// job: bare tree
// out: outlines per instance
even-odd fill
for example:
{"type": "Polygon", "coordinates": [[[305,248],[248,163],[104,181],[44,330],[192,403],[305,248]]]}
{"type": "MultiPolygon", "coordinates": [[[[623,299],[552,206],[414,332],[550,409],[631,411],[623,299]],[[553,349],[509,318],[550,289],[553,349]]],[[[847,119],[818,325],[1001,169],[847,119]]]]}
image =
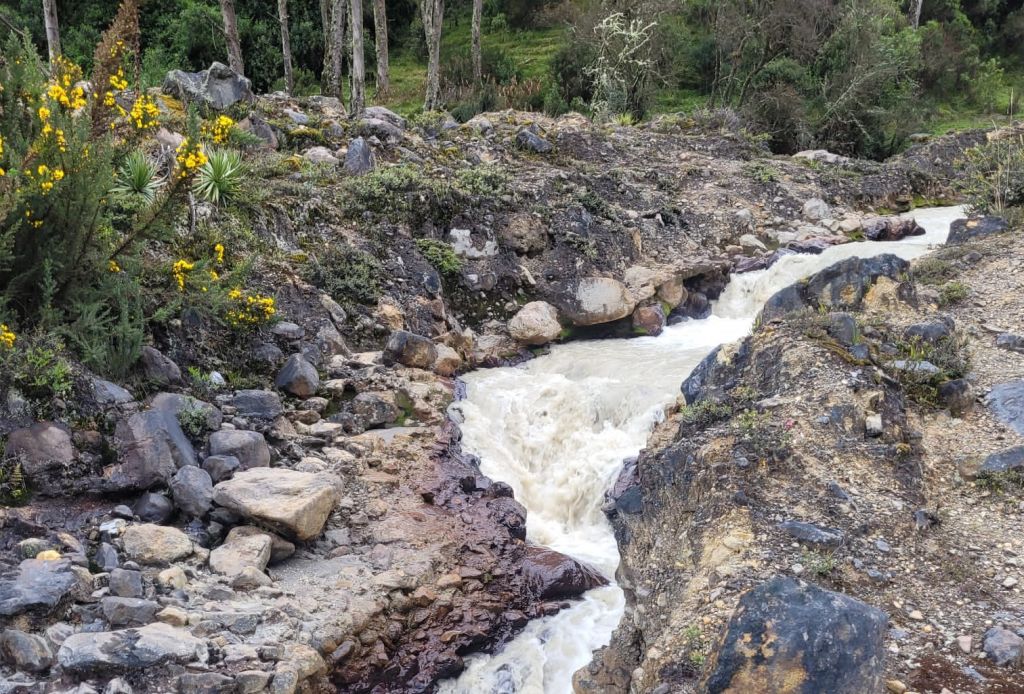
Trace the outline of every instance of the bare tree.
{"type": "Polygon", "coordinates": [[[481,30],[482,10],[482,0],[473,0],[472,21],[471,34],[472,32],[472,56],[473,74],[475,82],[479,86],[482,82],[481,30]]]}
{"type": "Polygon", "coordinates": [[[326,95],[337,97],[342,97],[342,69],[344,57],[346,29],[348,12],[348,0],[321,0],[321,11],[324,16],[324,35],[325,49],[324,66],[322,82],[322,92],[326,95]]]}
{"type": "Polygon", "coordinates": [[[48,47],[49,59],[51,63],[61,55],[60,36],[56,4],[56,0],[43,0],[43,8],[45,28],[48,47]]]}
{"type": "Polygon", "coordinates": [[[234,0],[220,0],[220,4],[223,20],[225,40],[227,45],[229,67],[240,75],[244,75],[244,67],[237,25],[234,0]]]}
{"type": "Polygon", "coordinates": [[[350,100],[352,117],[357,117],[362,114],[365,107],[365,61],[363,39],[363,27],[362,0],[351,0],[352,63],[351,95],[350,100]]]}
{"type": "Polygon", "coordinates": [[[923,0],[911,0],[909,19],[913,29],[918,29],[920,24],[920,20],[923,4],[923,0]]]}
{"type": "Polygon", "coordinates": [[[281,31],[282,49],[284,68],[285,84],[287,93],[292,94],[294,87],[294,78],[293,74],[288,21],[288,11],[287,0],[278,0],[278,12],[281,31]]]}
{"type": "Polygon", "coordinates": [[[444,0],[419,0],[422,19],[428,51],[428,61],[427,82],[424,109],[428,111],[435,110],[439,107],[440,89],[440,47],[444,10],[444,0]]]}
{"type": "Polygon", "coordinates": [[[375,35],[375,40],[377,63],[376,94],[378,99],[384,97],[388,93],[390,84],[389,61],[389,46],[387,18],[385,0],[373,0],[375,35]]]}

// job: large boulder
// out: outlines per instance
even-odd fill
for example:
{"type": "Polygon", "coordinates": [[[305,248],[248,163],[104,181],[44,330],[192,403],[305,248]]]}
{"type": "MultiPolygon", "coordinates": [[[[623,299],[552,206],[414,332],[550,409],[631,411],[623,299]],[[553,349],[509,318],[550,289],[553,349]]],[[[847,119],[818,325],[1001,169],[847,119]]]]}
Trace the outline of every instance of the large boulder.
{"type": "Polygon", "coordinates": [[[703,691],[713,694],[774,694],[778,692],[828,692],[832,694],[858,694],[883,691],[882,677],[886,656],[884,641],[888,617],[880,610],[855,599],[786,577],[776,576],[743,595],[714,653],[703,691]]]}
{"type": "Polygon", "coordinates": [[[429,338],[402,330],[397,330],[391,334],[383,352],[383,361],[385,365],[401,364],[408,367],[423,369],[430,369],[437,356],[435,345],[429,338]]]}
{"type": "Polygon", "coordinates": [[[235,407],[239,416],[268,420],[274,419],[283,413],[283,407],[279,394],[270,391],[260,390],[241,390],[236,392],[230,403],[235,407]]]}
{"type": "Polygon", "coordinates": [[[998,217],[989,216],[983,217],[956,220],[951,224],[950,231],[947,241],[947,245],[961,245],[968,242],[991,235],[1002,233],[1009,229],[1009,225],[1005,219],[998,217]]]}
{"type": "Polygon", "coordinates": [[[522,571],[531,592],[537,599],[543,600],[576,597],[594,588],[607,585],[608,581],[596,570],[566,555],[550,549],[534,545],[528,545],[522,564],[522,571]]]}
{"type": "MultiPolygon", "coordinates": [[[[73,592],[82,592],[83,586],[82,581],[69,560],[56,560],[26,559],[20,563],[16,573],[0,581],[0,616],[11,616],[30,611],[49,613],[62,603],[67,596],[73,592]]],[[[92,589],[89,585],[86,594],[92,589]]]]}
{"type": "Polygon", "coordinates": [[[986,398],[986,404],[997,418],[1019,434],[1024,435],[1024,380],[1016,380],[995,385],[986,398]]]}
{"type": "Polygon", "coordinates": [[[573,295],[566,303],[564,312],[574,325],[585,326],[607,323],[629,316],[636,306],[636,302],[626,285],[617,280],[603,277],[592,277],[580,280],[573,295]]]}
{"type": "Polygon", "coordinates": [[[897,241],[909,236],[925,235],[926,231],[912,217],[894,216],[892,217],[877,217],[863,220],[862,227],[865,238],[874,241],[897,241]]]}
{"type": "Polygon", "coordinates": [[[29,427],[10,432],[5,449],[5,457],[20,459],[24,473],[30,482],[35,482],[50,473],[62,471],[76,460],[76,451],[67,428],[51,422],[38,422],[29,427]]]}
{"type": "Polygon", "coordinates": [[[193,103],[219,111],[224,110],[238,102],[252,102],[255,98],[251,88],[251,81],[238,74],[222,63],[214,62],[208,69],[195,73],[191,73],[179,70],[170,71],[165,78],[162,92],[188,103],[193,103]]]}
{"type": "Polygon", "coordinates": [[[0,635],[0,659],[10,663],[18,670],[37,673],[46,672],[53,663],[53,654],[45,639],[39,636],[12,629],[6,629],[0,635]]]}
{"type": "Polygon", "coordinates": [[[347,173],[358,176],[371,172],[375,168],[376,162],[372,148],[363,137],[357,137],[350,143],[346,153],[344,164],[344,169],[347,173]]]}
{"type": "Polygon", "coordinates": [[[158,484],[166,484],[179,468],[197,463],[194,449],[173,413],[163,410],[150,410],[134,414],[118,423],[115,430],[115,445],[120,462],[112,471],[106,484],[117,490],[143,490],[158,484]]]}
{"type": "Polygon", "coordinates": [[[219,429],[223,421],[223,415],[219,409],[211,404],[190,396],[176,393],[165,392],[154,395],[148,402],[150,409],[164,411],[175,417],[180,423],[186,419],[194,422],[207,430],[212,431],[219,429]]]}
{"type": "Polygon", "coordinates": [[[271,460],[271,452],[264,436],[260,432],[245,430],[222,430],[213,433],[210,437],[209,442],[210,456],[236,457],[242,469],[262,467],[269,467],[271,460]]]}
{"type": "Polygon", "coordinates": [[[202,518],[211,510],[213,499],[213,483],[210,474],[204,469],[194,466],[187,466],[180,469],[170,481],[170,488],[174,502],[180,511],[188,516],[196,518],[202,518]]]}
{"type": "Polygon", "coordinates": [[[150,524],[141,524],[128,527],[123,534],[124,551],[128,557],[142,564],[159,565],[168,564],[191,555],[193,551],[192,541],[181,531],[175,528],[150,524]]]}
{"type": "Polygon", "coordinates": [[[170,385],[179,385],[183,383],[181,371],[176,363],[153,347],[144,346],[140,354],[140,361],[144,374],[148,380],[162,387],[170,385]]]}
{"type": "Polygon", "coordinates": [[[298,398],[307,399],[315,394],[319,386],[319,376],[315,367],[302,354],[294,354],[287,360],[277,376],[275,383],[278,388],[298,398]]]}
{"type": "Polygon", "coordinates": [[[381,106],[371,106],[364,109],[363,113],[367,117],[387,122],[399,129],[404,130],[408,128],[408,122],[405,118],[386,108],[381,106]]]}
{"type": "Polygon", "coordinates": [[[1024,445],[1018,445],[990,454],[983,459],[978,472],[983,475],[997,475],[1009,472],[1018,472],[1024,469],[1024,445]]]}
{"type": "Polygon", "coordinates": [[[804,203],[802,210],[802,216],[809,221],[820,221],[831,217],[832,213],[831,207],[823,200],[819,198],[811,198],[804,203]]]}
{"type": "Polygon", "coordinates": [[[532,345],[542,345],[552,341],[560,335],[562,328],[559,322],[557,309],[549,303],[542,301],[534,301],[523,306],[509,322],[508,327],[510,336],[523,344],[532,345]]]}
{"type": "Polygon", "coordinates": [[[214,499],[217,504],[292,538],[303,541],[318,536],[339,499],[340,480],[330,475],[306,473],[280,468],[254,468],[236,473],[234,477],[217,485],[214,490],[214,499]]]}
{"type": "Polygon", "coordinates": [[[58,662],[66,672],[84,674],[99,673],[116,669],[144,669],[173,662],[182,664],[193,663],[205,663],[209,657],[206,641],[192,636],[190,632],[157,622],[140,628],[108,632],[82,632],[73,634],[64,640],[57,654],[58,662]]]}
{"type": "Polygon", "coordinates": [[[230,532],[222,545],[211,552],[209,560],[210,569],[215,573],[230,576],[236,576],[240,574],[247,568],[253,568],[261,572],[265,569],[271,557],[272,549],[272,539],[270,535],[265,533],[251,532],[251,528],[241,526],[235,528],[230,532]]]}
{"type": "Polygon", "coordinates": [[[666,318],[664,310],[660,304],[639,306],[634,310],[632,318],[633,331],[639,334],[654,336],[660,335],[664,328],[666,323],[666,318]]]}

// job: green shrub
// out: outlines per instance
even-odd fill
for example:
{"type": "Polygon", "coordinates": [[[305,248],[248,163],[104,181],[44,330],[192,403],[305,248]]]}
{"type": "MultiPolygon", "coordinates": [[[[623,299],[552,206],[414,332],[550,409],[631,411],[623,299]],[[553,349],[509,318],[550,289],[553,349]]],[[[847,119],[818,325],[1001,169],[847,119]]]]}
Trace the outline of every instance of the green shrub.
{"type": "Polygon", "coordinates": [[[381,293],[380,284],[384,269],[374,256],[346,245],[331,244],[319,254],[313,255],[303,271],[304,279],[325,292],[341,304],[349,307],[361,304],[375,304],[381,293]]]}
{"type": "Polygon", "coordinates": [[[458,275],[462,268],[462,261],[455,253],[450,244],[432,239],[422,238],[416,240],[416,245],[422,255],[444,276],[451,276],[458,275]]]}
{"type": "Polygon", "coordinates": [[[119,168],[112,191],[115,194],[127,197],[137,196],[143,204],[150,204],[154,201],[159,190],[165,181],[159,177],[156,165],[142,151],[134,151],[129,154],[119,168]]]}
{"type": "Polygon", "coordinates": [[[966,173],[962,179],[962,184],[972,211],[977,214],[990,214],[1002,216],[1015,223],[1024,217],[1024,135],[1016,135],[996,140],[967,150],[961,163],[966,167],[966,173]]]}
{"type": "Polygon", "coordinates": [[[693,404],[681,407],[679,413],[684,423],[704,428],[716,422],[729,418],[732,414],[732,409],[729,405],[709,399],[705,399],[693,404]]]}
{"type": "Polygon", "coordinates": [[[945,284],[941,287],[938,302],[940,307],[945,307],[962,302],[970,295],[970,290],[966,285],[958,281],[953,281],[945,284]]]}
{"type": "Polygon", "coordinates": [[[489,197],[499,197],[505,194],[510,176],[506,170],[497,165],[484,164],[476,167],[459,170],[456,175],[455,187],[458,191],[472,196],[489,197]]]}
{"type": "Polygon", "coordinates": [[[197,196],[216,205],[236,195],[245,175],[245,169],[238,151],[218,149],[209,153],[207,162],[200,167],[193,186],[194,191],[197,196]]]}

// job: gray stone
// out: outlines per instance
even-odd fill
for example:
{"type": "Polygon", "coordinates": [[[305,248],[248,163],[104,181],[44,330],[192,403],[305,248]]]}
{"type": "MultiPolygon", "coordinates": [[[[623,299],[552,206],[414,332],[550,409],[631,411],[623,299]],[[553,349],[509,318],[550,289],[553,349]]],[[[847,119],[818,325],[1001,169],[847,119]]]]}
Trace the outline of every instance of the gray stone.
{"type": "Polygon", "coordinates": [[[235,576],[241,574],[244,568],[251,567],[261,572],[266,568],[271,556],[272,540],[269,534],[257,533],[247,530],[243,526],[232,530],[228,535],[224,543],[211,552],[209,563],[211,571],[228,576],[235,576]]]}
{"type": "Polygon", "coordinates": [[[1008,333],[1004,333],[997,336],[996,342],[996,346],[1003,349],[1020,353],[1024,353],[1024,336],[1008,333]]]}
{"type": "Polygon", "coordinates": [[[270,391],[258,390],[241,390],[236,393],[231,402],[236,409],[239,416],[271,420],[282,414],[283,408],[279,394],[270,391]]]}
{"type": "Polygon", "coordinates": [[[123,539],[125,552],[128,557],[143,564],[166,564],[189,556],[193,550],[192,542],[184,533],[175,528],[149,524],[132,525],[124,531],[123,539]]]}
{"type": "Polygon", "coordinates": [[[164,495],[150,492],[146,492],[140,496],[132,508],[134,515],[139,517],[144,522],[160,524],[164,523],[173,515],[174,509],[173,503],[164,495]]]}
{"type": "Polygon", "coordinates": [[[509,322],[508,327],[509,333],[512,338],[524,344],[531,345],[542,345],[550,342],[560,335],[563,326],[559,323],[557,309],[549,303],[542,301],[533,301],[523,306],[509,322]]]}
{"type": "Polygon", "coordinates": [[[82,589],[81,580],[74,570],[70,561],[65,559],[57,560],[26,559],[20,563],[16,574],[0,581],[0,616],[11,616],[30,611],[48,613],[61,604],[66,597],[77,589],[82,589]]]}
{"type": "Polygon", "coordinates": [[[953,330],[952,321],[934,320],[925,322],[914,324],[906,328],[904,332],[904,339],[909,342],[917,342],[935,345],[951,337],[953,330]]]}
{"type": "Polygon", "coordinates": [[[888,617],[884,612],[855,599],[778,575],[743,595],[716,649],[716,654],[701,692],[817,692],[833,694],[860,694],[885,691],[882,679],[886,657],[884,639],[888,617]]]}
{"type": "Polygon", "coordinates": [[[30,482],[41,483],[48,473],[59,473],[76,460],[77,454],[68,429],[51,422],[38,422],[29,427],[10,432],[5,449],[5,457],[17,458],[21,461],[24,473],[30,482]]]}
{"type": "Polygon", "coordinates": [[[166,484],[180,467],[197,464],[194,448],[174,416],[162,410],[151,410],[134,414],[118,423],[115,432],[115,444],[120,462],[110,475],[106,487],[116,490],[143,490],[158,484],[166,484]]]}
{"type": "Polygon", "coordinates": [[[122,678],[118,677],[109,681],[103,690],[103,694],[134,694],[134,691],[130,684],[122,678]]]}
{"type": "Polygon", "coordinates": [[[101,543],[94,556],[94,562],[103,572],[110,572],[119,567],[119,561],[117,552],[113,546],[105,542],[101,543]]]}
{"type": "Polygon", "coordinates": [[[300,354],[294,354],[287,360],[277,376],[275,383],[278,388],[296,397],[305,399],[315,395],[319,385],[319,376],[315,367],[300,354]]]}
{"type": "Polygon", "coordinates": [[[382,426],[396,422],[399,416],[399,410],[392,402],[376,393],[360,393],[352,400],[352,410],[366,429],[382,426]]]}
{"type": "Polygon", "coordinates": [[[153,622],[156,614],[161,608],[159,604],[152,601],[136,598],[112,596],[101,599],[101,608],[107,622],[113,626],[139,626],[153,622]]]}
{"type": "Polygon", "coordinates": [[[832,209],[825,201],[819,198],[811,198],[804,203],[802,210],[802,216],[809,221],[820,221],[832,217],[832,209]]]}
{"type": "Polygon", "coordinates": [[[140,360],[145,377],[150,381],[160,386],[177,385],[183,384],[180,368],[170,359],[153,347],[144,346],[140,354],[140,360]]]}
{"type": "Polygon", "coordinates": [[[271,459],[270,449],[263,435],[258,432],[245,430],[221,430],[211,435],[209,441],[209,448],[212,456],[227,456],[237,458],[242,469],[246,469],[269,466],[271,459]]]}
{"type": "Polygon", "coordinates": [[[151,398],[148,403],[150,408],[167,412],[181,423],[184,418],[193,418],[201,420],[207,430],[212,431],[219,429],[223,421],[223,416],[220,410],[213,405],[202,401],[190,396],[174,393],[159,393],[151,398]]]}
{"type": "Polygon", "coordinates": [[[373,150],[363,137],[359,137],[350,142],[345,158],[344,169],[347,173],[358,176],[368,173],[375,168],[376,162],[373,150]]]}
{"type": "Polygon", "coordinates": [[[135,400],[130,392],[123,388],[109,381],[94,377],[91,381],[91,385],[93,396],[98,404],[106,406],[126,404],[135,400]]]}
{"type": "Polygon", "coordinates": [[[239,472],[230,480],[222,482],[215,487],[215,502],[245,517],[272,528],[287,536],[300,540],[309,540],[320,533],[339,498],[340,480],[330,475],[305,473],[279,468],[255,468],[239,472]]]}
{"type": "Polygon", "coordinates": [[[1011,631],[1000,627],[993,627],[985,633],[984,638],[983,649],[986,655],[999,666],[1010,666],[1020,663],[1024,649],[1024,639],[1011,631]]]}
{"type": "Polygon", "coordinates": [[[271,333],[287,340],[301,340],[305,335],[305,329],[296,323],[288,321],[282,321],[274,324],[271,328],[271,333]]]}
{"type": "Polygon", "coordinates": [[[517,147],[539,154],[545,154],[550,153],[553,149],[553,145],[538,134],[529,128],[524,128],[517,133],[516,140],[517,147]]]}
{"type": "Polygon", "coordinates": [[[1012,471],[1019,471],[1024,469],[1024,445],[1005,449],[987,456],[982,463],[979,469],[979,474],[986,474],[990,475],[1004,473],[1012,471]]]}
{"type": "Polygon", "coordinates": [[[807,544],[834,547],[842,544],[843,538],[842,532],[836,529],[818,526],[813,524],[792,520],[777,524],[777,528],[798,540],[807,544]]]}
{"type": "Polygon", "coordinates": [[[213,672],[205,673],[187,673],[179,676],[177,690],[178,694],[236,694],[237,687],[233,678],[227,675],[213,672]]]}
{"type": "Polygon", "coordinates": [[[117,597],[134,598],[142,598],[144,594],[143,580],[142,573],[139,571],[116,568],[110,572],[108,580],[108,586],[112,595],[117,597]]]}
{"type": "Polygon", "coordinates": [[[387,122],[400,129],[404,130],[408,128],[408,123],[405,118],[382,106],[372,106],[365,108],[363,113],[368,117],[387,122]]]}
{"type": "Polygon", "coordinates": [[[241,464],[237,457],[226,455],[212,455],[205,459],[202,466],[204,470],[206,470],[214,484],[229,478],[239,469],[241,469],[241,464]]]}
{"type": "Polygon", "coordinates": [[[895,360],[889,364],[895,370],[922,375],[931,376],[940,374],[941,370],[929,361],[921,360],[895,360]]]}
{"type": "Polygon", "coordinates": [[[213,495],[213,482],[208,472],[196,466],[186,466],[179,470],[172,479],[170,483],[170,488],[175,504],[179,510],[190,517],[201,518],[205,516],[212,507],[213,495]]]}
{"type": "Polygon", "coordinates": [[[206,663],[208,659],[208,649],[205,641],[191,635],[188,631],[157,622],[140,628],[106,632],[81,632],[68,637],[58,651],[57,660],[66,672],[85,674],[123,668],[140,669],[158,666],[171,662],[183,664],[192,663],[206,663]]]}
{"type": "Polygon", "coordinates": [[[295,110],[286,108],[282,112],[297,125],[308,125],[310,121],[309,117],[303,113],[295,110]]]}
{"type": "Polygon", "coordinates": [[[381,140],[386,141],[400,141],[403,137],[403,129],[385,120],[371,117],[367,117],[360,120],[357,125],[357,132],[361,135],[367,137],[375,136],[381,140]]]}
{"type": "Polygon", "coordinates": [[[383,352],[383,360],[386,365],[392,365],[398,363],[409,367],[423,369],[430,369],[436,358],[436,349],[431,339],[403,330],[398,330],[391,334],[383,352]]]}
{"type": "Polygon", "coordinates": [[[1018,380],[999,384],[993,387],[986,398],[985,403],[995,416],[1001,421],[1019,434],[1024,435],[1024,380],[1018,380]]]}
{"type": "Polygon", "coordinates": [[[13,629],[5,629],[0,636],[0,656],[17,670],[35,673],[47,672],[54,661],[53,654],[47,642],[41,637],[13,629]]]}
{"type": "Polygon", "coordinates": [[[208,69],[193,74],[179,70],[170,71],[165,78],[162,88],[163,92],[188,103],[193,103],[220,111],[226,109],[237,102],[251,102],[255,100],[250,81],[219,62],[213,62],[208,69]]]}

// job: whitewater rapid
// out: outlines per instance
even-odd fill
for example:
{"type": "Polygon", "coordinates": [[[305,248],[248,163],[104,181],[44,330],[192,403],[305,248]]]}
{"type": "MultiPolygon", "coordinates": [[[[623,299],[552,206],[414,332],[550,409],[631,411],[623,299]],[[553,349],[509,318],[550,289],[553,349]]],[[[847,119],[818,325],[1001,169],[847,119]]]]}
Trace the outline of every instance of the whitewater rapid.
{"type": "MultiPolygon", "coordinates": [[[[745,337],[764,302],[780,289],[848,257],[890,253],[912,260],[945,241],[951,221],[964,216],[962,207],[920,209],[911,214],[928,233],[898,242],[857,242],[829,248],[820,255],[789,255],[765,270],[734,276],[707,319],[687,321],[668,328],[658,337],[578,342],[551,347],[550,353],[517,367],[481,370],[466,375],[467,397],[452,405],[452,415],[461,425],[464,449],[480,457],[483,474],[512,485],[517,500],[527,508],[527,538],[591,564],[612,581],[620,558],[610,525],[601,510],[605,491],[616,479],[624,459],[638,454],[655,424],[663,418],[665,407],[674,401],[686,376],[716,346],[745,337]]],[[[440,694],[570,694],[573,673],[590,661],[593,651],[607,644],[622,615],[625,603],[622,591],[614,584],[588,592],[580,601],[556,615],[533,621],[497,654],[468,657],[466,670],[458,679],[441,683],[440,694]]]]}

